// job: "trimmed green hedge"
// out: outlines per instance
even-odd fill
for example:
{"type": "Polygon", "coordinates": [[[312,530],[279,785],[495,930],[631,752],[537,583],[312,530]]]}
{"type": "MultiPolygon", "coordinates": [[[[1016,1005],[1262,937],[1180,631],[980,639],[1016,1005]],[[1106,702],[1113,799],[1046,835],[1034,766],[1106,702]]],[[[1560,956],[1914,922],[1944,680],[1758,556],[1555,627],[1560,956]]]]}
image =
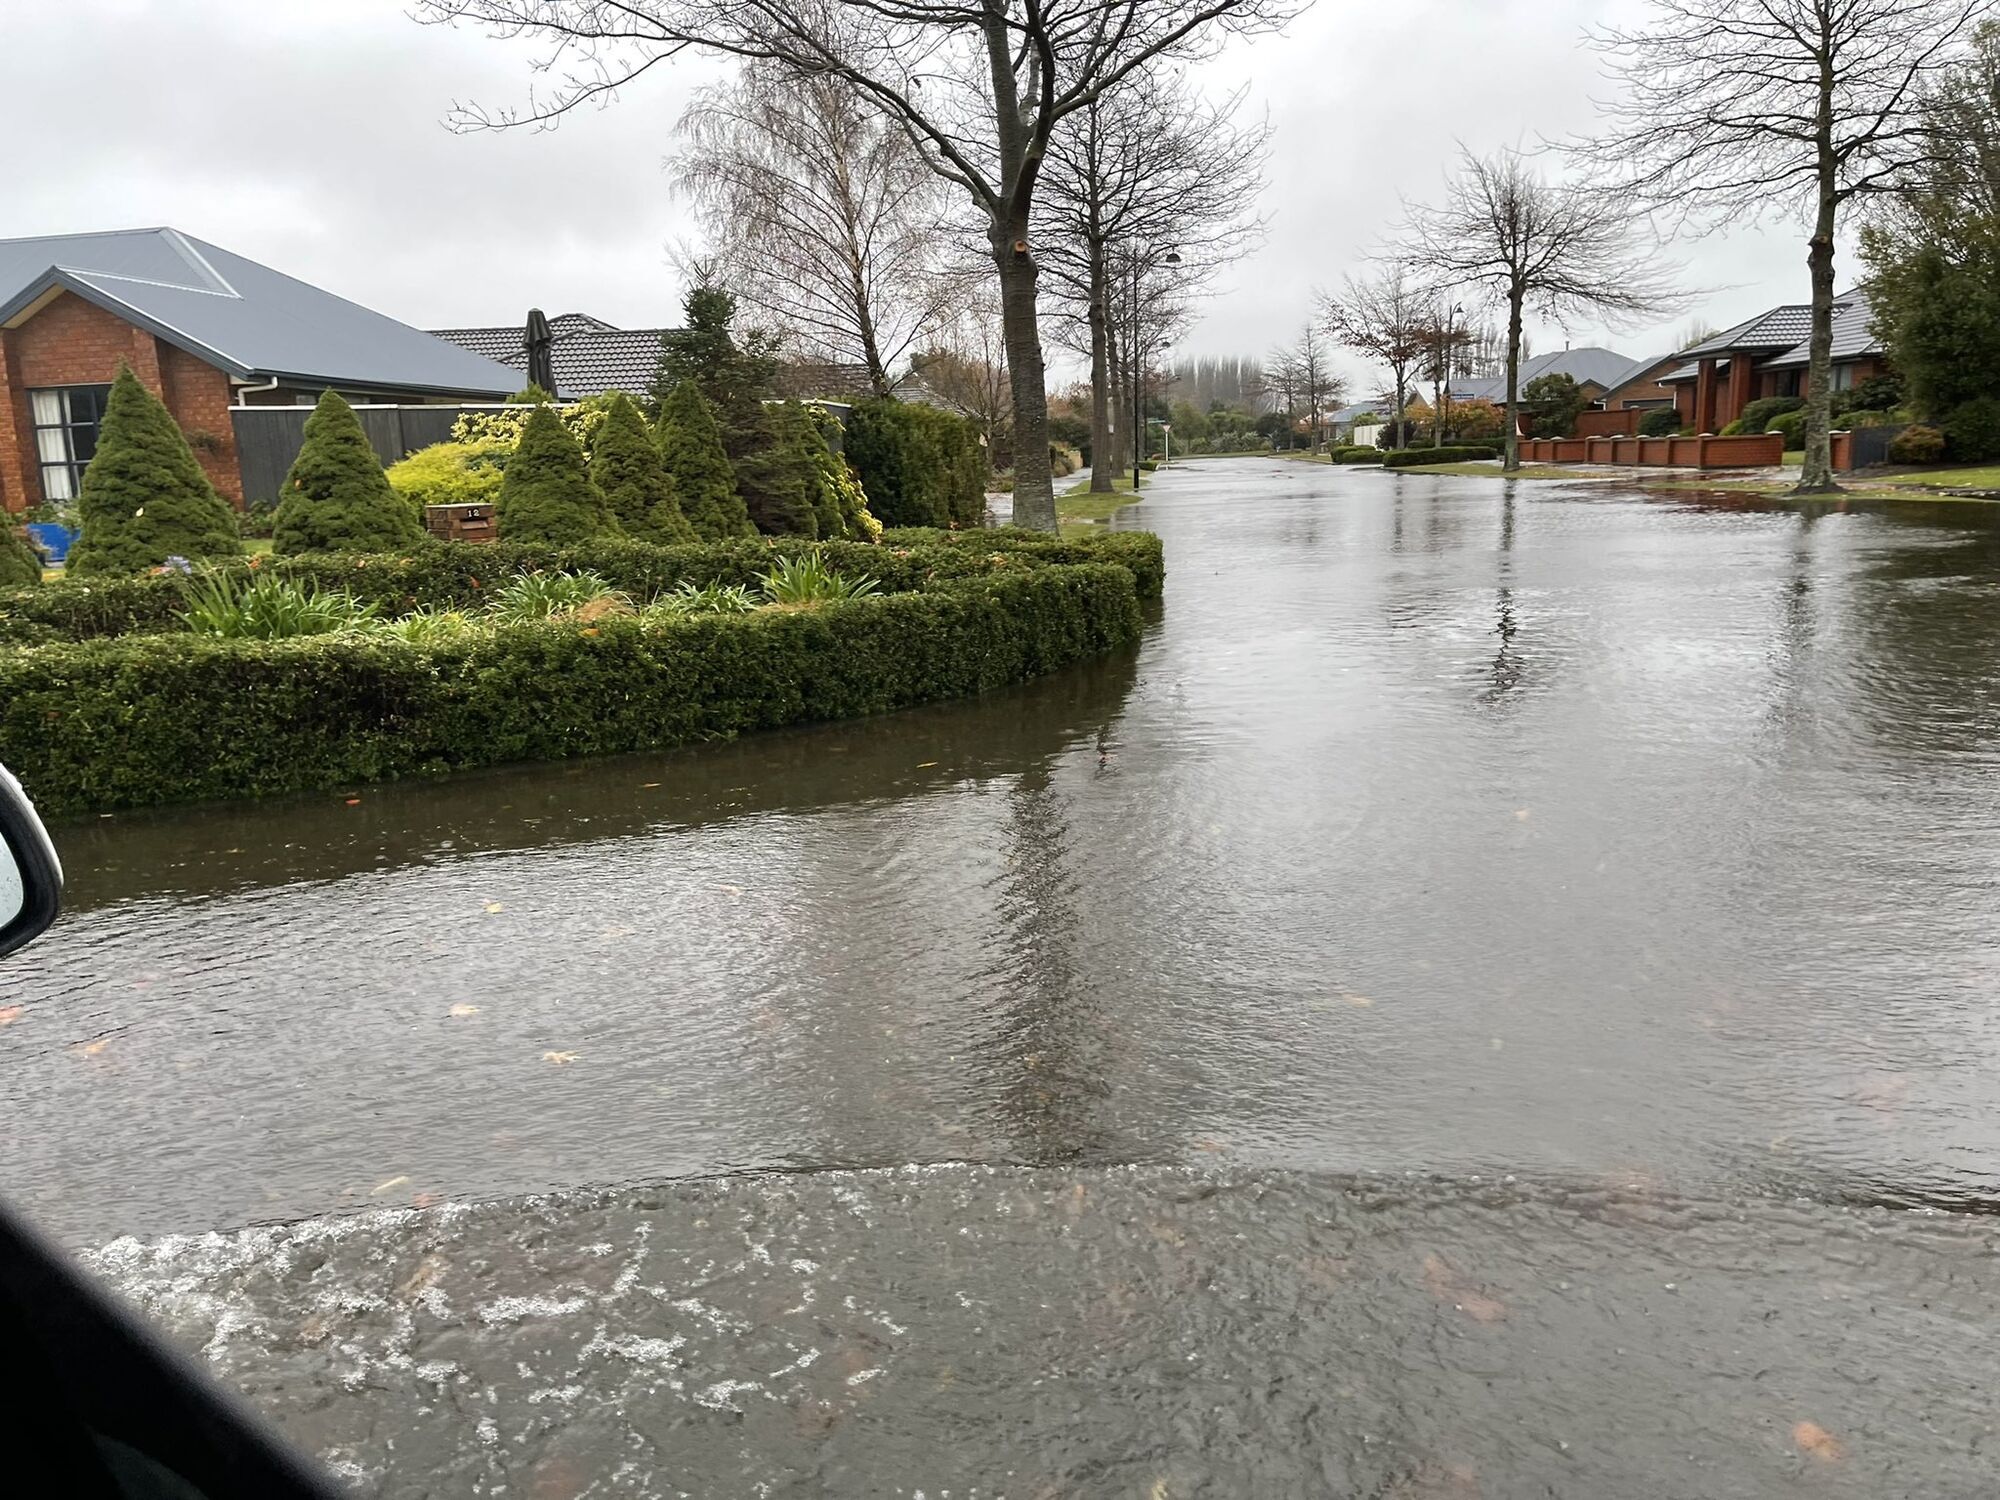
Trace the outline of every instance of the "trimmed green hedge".
{"type": "Polygon", "coordinates": [[[0,651],[0,755],[47,814],[69,814],[167,802],[299,792],[494,763],[644,750],[792,724],[869,714],[998,688],[1135,641],[1142,623],[1134,574],[1124,566],[1091,564],[997,567],[983,575],[941,579],[916,592],[880,595],[811,609],[669,619],[609,616],[588,627],[557,621],[476,632],[426,647],[356,633],[267,642],[174,635],[137,636],[0,651]]]}
{"type": "Polygon", "coordinates": [[[1392,450],[1382,454],[1380,460],[1385,467],[1402,467],[1432,464],[1446,464],[1480,460],[1489,460],[1499,456],[1499,450],[1491,444],[1464,444],[1439,447],[1415,448],[1392,450]]]}
{"type": "Polygon", "coordinates": [[[928,405],[873,397],[853,405],[844,424],[843,451],[867,494],[870,511],[886,526],[979,527],[985,515],[988,457],[975,424],[963,417],[928,405]]]}
{"type": "MultiPolygon", "coordinates": [[[[544,570],[595,571],[617,588],[643,599],[686,582],[751,585],[781,557],[816,551],[838,572],[874,575],[888,594],[916,589],[938,579],[981,575],[1019,564],[1112,562],[1132,570],[1141,600],[1158,599],[1165,572],[1158,538],[1144,532],[1117,532],[1066,541],[1014,527],[960,532],[914,529],[885,532],[882,545],[777,538],[668,546],[629,540],[606,540],[566,547],[426,541],[397,554],[314,554],[258,561],[258,570],[347,591],[393,615],[421,608],[479,608],[497,583],[520,573],[544,570]]],[[[171,574],[57,582],[0,594],[0,644],[30,645],[59,640],[87,640],[136,633],[180,632],[181,581],[171,574]]],[[[246,572],[250,562],[231,562],[228,569],[246,572]]]]}
{"type": "Polygon", "coordinates": [[[1330,454],[1331,461],[1336,464],[1364,464],[1381,462],[1385,451],[1372,445],[1353,445],[1334,448],[1330,454]]]}

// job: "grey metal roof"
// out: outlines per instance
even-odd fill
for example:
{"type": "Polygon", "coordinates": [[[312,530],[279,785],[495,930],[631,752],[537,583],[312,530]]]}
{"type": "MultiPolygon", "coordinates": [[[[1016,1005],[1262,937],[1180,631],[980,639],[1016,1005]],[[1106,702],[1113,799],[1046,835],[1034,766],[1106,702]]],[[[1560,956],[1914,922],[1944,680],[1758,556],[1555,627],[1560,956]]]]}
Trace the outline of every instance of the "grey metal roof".
{"type": "Polygon", "coordinates": [[[74,235],[0,240],[0,327],[22,321],[58,292],[68,291],[243,379],[287,378],[296,381],[419,393],[502,396],[519,387],[516,375],[496,363],[338,296],[168,227],[74,235]]]}
{"type": "MultiPolygon", "coordinates": [[[[549,319],[552,337],[551,360],[558,390],[552,393],[566,400],[580,400],[614,390],[642,394],[652,386],[661,351],[662,329],[625,330],[583,313],[565,313],[549,319]]],[[[433,330],[434,336],[516,370],[517,387],[526,370],[525,313],[521,322],[502,326],[433,330]]]]}
{"type": "MultiPolygon", "coordinates": [[[[1631,356],[1598,346],[1587,346],[1538,355],[1522,362],[1519,373],[1519,384],[1522,389],[1532,380],[1548,374],[1568,374],[1579,383],[1608,388],[1613,380],[1633,363],[1631,356]]],[[[1505,401],[1506,378],[1502,375],[1454,382],[1452,392],[1455,400],[1486,400],[1497,404],[1505,401]]]]}

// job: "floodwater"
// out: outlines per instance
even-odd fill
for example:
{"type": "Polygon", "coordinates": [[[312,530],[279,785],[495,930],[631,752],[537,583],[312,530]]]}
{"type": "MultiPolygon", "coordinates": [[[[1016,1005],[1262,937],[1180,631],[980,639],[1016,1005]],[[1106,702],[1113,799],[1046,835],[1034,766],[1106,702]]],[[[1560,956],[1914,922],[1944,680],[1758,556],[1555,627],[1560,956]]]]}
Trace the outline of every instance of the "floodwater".
{"type": "Polygon", "coordinates": [[[131,814],[58,828],[75,901],[61,928],[7,966],[3,1191],[77,1245],[105,1245],[93,1260],[343,1472],[388,1494],[1698,1496],[1992,1494],[2000,1162],[2000,514],[1979,505],[1807,512],[1593,485],[1441,479],[1238,459],[1182,466],[1119,520],[1166,539],[1169,595],[1139,652],[981,701],[726,745],[271,804],[131,814]]]}

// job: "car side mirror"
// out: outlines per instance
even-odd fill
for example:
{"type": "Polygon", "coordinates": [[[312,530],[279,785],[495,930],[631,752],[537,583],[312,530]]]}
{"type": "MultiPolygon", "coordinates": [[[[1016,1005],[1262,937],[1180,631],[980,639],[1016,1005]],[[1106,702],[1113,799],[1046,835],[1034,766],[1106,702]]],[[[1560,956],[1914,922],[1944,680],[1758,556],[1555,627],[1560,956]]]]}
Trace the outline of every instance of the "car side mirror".
{"type": "Polygon", "coordinates": [[[60,908],[63,877],[60,863],[45,828],[18,781],[0,766],[0,957],[6,956],[41,935],[54,921],[60,908]]]}

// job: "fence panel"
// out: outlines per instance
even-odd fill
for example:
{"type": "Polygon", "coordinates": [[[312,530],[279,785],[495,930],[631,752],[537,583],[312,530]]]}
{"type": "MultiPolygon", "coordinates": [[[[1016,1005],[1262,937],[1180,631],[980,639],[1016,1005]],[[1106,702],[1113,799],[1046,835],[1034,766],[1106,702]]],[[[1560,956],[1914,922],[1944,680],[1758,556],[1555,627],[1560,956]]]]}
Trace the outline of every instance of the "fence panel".
{"type": "MultiPolygon", "coordinates": [[[[230,409],[245,500],[252,504],[275,501],[302,445],[304,425],[312,410],[310,406],[243,406],[230,409]]],[[[421,448],[450,439],[453,424],[468,412],[502,409],[497,403],[458,405],[361,405],[354,408],[372,448],[386,466],[421,448]]]]}

